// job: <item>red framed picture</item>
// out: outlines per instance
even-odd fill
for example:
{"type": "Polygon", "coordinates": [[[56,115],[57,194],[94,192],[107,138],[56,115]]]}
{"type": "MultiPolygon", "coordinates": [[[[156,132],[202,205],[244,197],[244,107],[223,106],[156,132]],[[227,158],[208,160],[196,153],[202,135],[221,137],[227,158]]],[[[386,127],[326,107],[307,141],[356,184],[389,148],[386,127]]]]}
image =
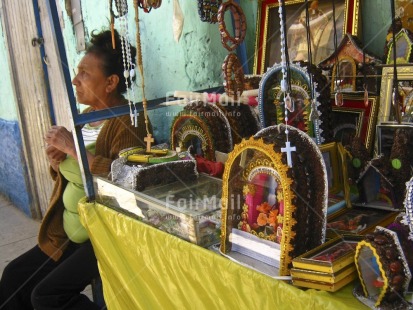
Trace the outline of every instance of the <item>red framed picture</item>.
{"type": "MultiPolygon", "coordinates": [[[[257,32],[255,51],[254,70],[254,74],[262,74],[268,70],[266,69],[280,62],[280,20],[278,11],[279,5],[278,0],[263,0],[258,3],[257,32]]],[[[322,60],[328,57],[334,50],[334,23],[332,18],[333,6],[332,2],[328,0],[310,1],[310,27],[312,35],[312,49],[313,63],[317,64],[322,60]]],[[[285,0],[286,17],[287,41],[290,60],[307,60],[308,56],[307,49],[307,40],[305,24],[305,12],[306,5],[305,0],[285,0]]],[[[336,28],[338,42],[347,33],[357,36],[359,29],[360,20],[359,16],[360,6],[359,0],[335,0],[335,6],[336,28]]]]}
{"type": "Polygon", "coordinates": [[[368,104],[366,105],[363,96],[356,96],[343,93],[343,106],[336,106],[334,98],[331,99],[332,109],[332,113],[331,118],[332,120],[334,137],[336,142],[340,142],[344,145],[348,144],[354,136],[360,137],[369,152],[372,152],[376,127],[379,104],[379,98],[375,96],[368,97],[368,104]]]}

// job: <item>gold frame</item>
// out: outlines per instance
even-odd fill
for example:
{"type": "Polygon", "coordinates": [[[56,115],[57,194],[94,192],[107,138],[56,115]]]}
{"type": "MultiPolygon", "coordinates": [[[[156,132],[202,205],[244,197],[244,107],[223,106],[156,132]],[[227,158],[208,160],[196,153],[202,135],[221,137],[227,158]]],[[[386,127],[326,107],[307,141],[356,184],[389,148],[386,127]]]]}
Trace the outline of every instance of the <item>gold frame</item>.
{"type": "MultiPolygon", "coordinates": [[[[341,90],[344,92],[342,93],[347,92],[356,91],[357,66],[354,59],[349,56],[345,56],[338,59],[338,63],[335,63],[333,66],[332,76],[331,83],[331,88],[332,92],[336,92],[336,79],[337,67],[341,68],[340,67],[341,63],[343,62],[347,62],[351,63],[351,83],[352,89],[350,90],[341,90]]],[[[339,76],[342,78],[348,78],[348,76],[339,76]]]]}
{"type": "Polygon", "coordinates": [[[399,64],[405,64],[410,62],[412,50],[413,48],[413,43],[406,31],[407,30],[402,28],[395,36],[395,40],[391,40],[388,44],[388,51],[386,57],[386,64],[393,64],[394,62],[394,57],[393,53],[394,47],[394,42],[392,41],[395,41],[396,45],[396,51],[399,55],[396,55],[396,63],[399,64]],[[406,44],[405,49],[404,51],[402,48],[403,46],[398,45],[399,41],[403,38],[404,39],[406,44]]]}
{"type": "MultiPolygon", "coordinates": [[[[269,20],[270,10],[275,9],[277,18],[278,18],[278,7],[279,5],[277,0],[260,0],[258,4],[256,31],[255,54],[253,70],[254,74],[263,74],[266,70],[266,62],[267,40],[269,29],[269,20]]],[[[344,8],[343,37],[345,33],[350,33],[355,36],[359,35],[360,29],[360,14],[361,10],[360,5],[360,0],[342,0],[345,6],[344,8]]],[[[285,5],[287,6],[300,4],[304,5],[306,0],[286,0],[285,5]]],[[[327,2],[327,0],[322,0],[323,2],[327,2]]]]}
{"type": "MultiPolygon", "coordinates": [[[[365,247],[372,251],[372,253],[375,258],[377,263],[384,282],[383,286],[380,290],[380,293],[375,304],[376,307],[379,306],[383,298],[386,293],[389,286],[389,282],[387,277],[385,276],[386,274],[383,265],[375,247],[369,242],[363,240],[358,243],[356,250],[355,257],[356,266],[359,279],[363,279],[360,268],[359,264],[357,263],[360,256],[362,247],[365,247]]],[[[367,297],[369,296],[367,288],[364,282],[365,281],[360,281],[366,298],[367,297]]]]}
{"type": "MultiPolygon", "coordinates": [[[[370,154],[373,150],[376,127],[379,110],[381,109],[381,100],[379,103],[379,97],[375,96],[369,96],[368,99],[369,104],[367,107],[365,106],[364,97],[360,95],[354,95],[350,93],[343,93],[343,106],[335,106],[335,100],[333,96],[331,97],[332,113],[344,113],[348,114],[350,113],[357,114],[357,124],[354,124],[356,128],[356,132],[357,136],[361,137],[370,154]]],[[[332,119],[334,119],[334,115],[331,115],[332,119]]]]}
{"type": "Polygon", "coordinates": [[[220,248],[223,253],[227,253],[227,242],[229,242],[227,234],[227,221],[229,201],[229,186],[231,169],[235,161],[245,150],[252,149],[263,153],[270,161],[272,166],[277,172],[280,178],[280,182],[283,193],[284,205],[284,211],[283,230],[281,242],[281,248],[279,274],[281,276],[289,275],[289,267],[292,261],[291,253],[294,249],[293,244],[295,237],[295,233],[292,228],[296,223],[293,214],[297,208],[292,203],[294,195],[290,188],[293,181],[288,177],[287,172],[289,169],[287,165],[283,164],[282,159],[282,154],[275,152],[272,144],[265,144],[262,138],[258,139],[252,137],[248,140],[243,139],[240,143],[235,146],[233,151],[228,156],[223,175],[222,205],[221,222],[222,220],[221,233],[221,243],[220,248]]]}
{"type": "MultiPolygon", "coordinates": [[[[329,194],[335,194],[339,192],[343,189],[343,187],[340,181],[340,177],[339,160],[338,158],[339,154],[337,147],[337,143],[335,142],[319,145],[319,148],[322,154],[327,153],[328,153],[329,157],[329,158],[332,175],[331,179],[332,181],[331,187],[329,187],[329,194]]],[[[326,169],[328,170],[327,163],[326,165],[326,169]]],[[[328,172],[327,175],[328,177],[328,172]]]]}
{"type": "MultiPolygon", "coordinates": [[[[382,71],[382,75],[380,95],[380,107],[377,122],[380,123],[385,122],[392,121],[391,117],[395,115],[391,113],[392,102],[393,82],[394,75],[394,71],[393,66],[389,67],[384,67],[382,71]]],[[[398,81],[406,80],[407,81],[413,81],[413,66],[397,66],[397,73],[398,81]]]]}

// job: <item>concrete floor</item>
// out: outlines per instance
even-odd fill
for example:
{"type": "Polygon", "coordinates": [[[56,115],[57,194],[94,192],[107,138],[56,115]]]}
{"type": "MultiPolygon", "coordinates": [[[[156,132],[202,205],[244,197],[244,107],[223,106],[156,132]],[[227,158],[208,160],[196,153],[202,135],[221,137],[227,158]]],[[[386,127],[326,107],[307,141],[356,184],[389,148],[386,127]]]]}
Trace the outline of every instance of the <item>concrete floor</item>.
{"type": "MultiPolygon", "coordinates": [[[[11,203],[3,196],[0,195],[0,275],[2,274],[5,267],[10,261],[36,245],[37,241],[37,236],[40,224],[40,221],[38,221],[31,219],[11,203]]],[[[90,299],[92,295],[91,287],[89,285],[84,292],[90,299]]]]}

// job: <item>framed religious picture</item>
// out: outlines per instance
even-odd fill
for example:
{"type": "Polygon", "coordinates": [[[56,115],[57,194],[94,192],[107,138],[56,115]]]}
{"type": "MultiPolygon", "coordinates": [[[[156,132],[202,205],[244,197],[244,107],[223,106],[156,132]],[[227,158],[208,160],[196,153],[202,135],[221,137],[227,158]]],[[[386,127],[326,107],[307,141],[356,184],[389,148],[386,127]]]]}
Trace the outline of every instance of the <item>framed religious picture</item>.
{"type": "Polygon", "coordinates": [[[356,96],[343,93],[343,106],[336,106],[333,98],[331,99],[332,107],[332,120],[334,137],[335,141],[340,142],[345,146],[349,144],[353,136],[359,136],[364,143],[368,151],[372,152],[373,148],[374,137],[377,120],[377,116],[379,105],[378,97],[374,96],[368,97],[368,104],[366,105],[363,96],[356,96]]]}
{"type": "MultiPolygon", "coordinates": [[[[264,0],[259,2],[258,6],[257,29],[255,52],[254,70],[255,74],[263,74],[267,69],[276,63],[280,63],[281,58],[281,43],[279,34],[280,20],[278,9],[279,9],[279,4],[278,0],[264,0]]],[[[312,63],[317,64],[334,52],[334,36],[333,5],[331,1],[325,0],[310,1],[309,6],[310,26],[312,34],[312,63]]],[[[306,28],[305,26],[306,12],[306,4],[305,0],[285,0],[286,20],[286,29],[289,58],[291,61],[308,60],[306,28]]],[[[335,8],[336,30],[338,42],[347,33],[357,36],[359,32],[360,14],[360,0],[335,0],[335,8]]]]}
{"type": "Polygon", "coordinates": [[[326,168],[328,184],[329,195],[331,194],[335,194],[341,191],[342,187],[342,184],[340,176],[339,156],[336,142],[329,143],[320,145],[319,144],[319,148],[322,154],[326,168]]]}
{"type": "Polygon", "coordinates": [[[347,234],[354,234],[363,235],[374,230],[377,225],[386,226],[392,222],[398,213],[386,210],[370,208],[368,207],[355,206],[350,209],[344,209],[329,216],[327,220],[327,238],[335,238],[340,235],[347,234]]]}
{"type": "Polygon", "coordinates": [[[395,133],[397,129],[405,129],[411,131],[413,134],[413,123],[403,123],[399,124],[395,122],[385,122],[377,125],[377,153],[383,155],[387,158],[390,158],[392,148],[394,143],[395,133]]]}
{"type": "Polygon", "coordinates": [[[396,18],[400,18],[402,25],[402,27],[407,29],[413,32],[413,23],[411,22],[411,18],[413,15],[413,3],[409,0],[395,0],[395,11],[396,18]]]}
{"type": "MultiPolygon", "coordinates": [[[[413,43],[413,33],[406,29],[402,29],[395,35],[396,57],[396,63],[403,64],[407,63],[411,63],[413,59],[412,51],[413,43]]],[[[386,64],[390,64],[394,63],[394,49],[393,38],[388,44],[386,59],[386,64]]]]}
{"type": "Polygon", "coordinates": [[[332,274],[337,272],[345,268],[354,263],[354,255],[358,242],[362,240],[361,236],[347,234],[336,237],[309,251],[304,254],[294,258],[293,263],[294,268],[298,268],[302,270],[311,270],[321,272],[326,272],[332,274]]]}
{"type": "MultiPolygon", "coordinates": [[[[406,122],[411,122],[413,113],[413,66],[397,66],[398,90],[399,96],[402,107],[400,107],[403,112],[401,117],[401,121],[406,122]]],[[[382,77],[380,95],[380,106],[378,116],[378,123],[390,121],[397,121],[396,114],[392,100],[394,77],[394,71],[393,67],[384,67],[382,73],[382,77]]]]}

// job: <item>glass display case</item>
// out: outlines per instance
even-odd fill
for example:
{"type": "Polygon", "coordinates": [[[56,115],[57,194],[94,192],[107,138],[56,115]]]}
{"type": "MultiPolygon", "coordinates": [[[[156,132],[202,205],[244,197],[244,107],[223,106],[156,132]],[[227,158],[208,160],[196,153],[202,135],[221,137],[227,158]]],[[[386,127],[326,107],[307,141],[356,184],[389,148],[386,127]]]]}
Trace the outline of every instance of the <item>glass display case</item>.
{"type": "Polygon", "coordinates": [[[220,220],[221,208],[221,203],[222,181],[204,174],[200,174],[196,181],[190,183],[177,181],[166,185],[149,187],[140,192],[122,187],[104,178],[99,177],[95,177],[94,182],[95,190],[97,194],[96,200],[101,203],[125,213],[138,218],[145,223],[150,225],[203,247],[207,247],[219,241],[221,218],[220,220]]]}

